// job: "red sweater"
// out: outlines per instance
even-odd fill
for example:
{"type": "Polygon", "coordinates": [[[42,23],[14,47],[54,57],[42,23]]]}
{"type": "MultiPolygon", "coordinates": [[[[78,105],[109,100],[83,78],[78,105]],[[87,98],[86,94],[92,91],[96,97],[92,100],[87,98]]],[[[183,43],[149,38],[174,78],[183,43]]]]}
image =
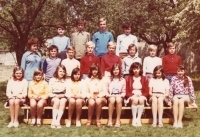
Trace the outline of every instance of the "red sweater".
{"type": "Polygon", "coordinates": [[[90,67],[93,63],[97,63],[100,67],[100,61],[99,57],[98,57],[93,54],[91,55],[86,55],[81,58],[80,64],[80,68],[81,74],[88,74],[90,69],[90,67]]]}
{"type": "Polygon", "coordinates": [[[103,76],[105,71],[111,72],[110,71],[112,67],[115,63],[119,64],[121,68],[121,61],[120,57],[114,54],[106,54],[102,57],[101,62],[101,71],[103,76]]]}
{"type": "MultiPolygon", "coordinates": [[[[134,82],[133,77],[134,76],[128,76],[128,78],[126,80],[126,98],[128,98],[132,96],[133,95],[132,90],[133,92],[133,86],[132,86],[134,82]]],[[[141,80],[142,90],[142,95],[148,98],[149,94],[149,89],[148,84],[149,84],[148,80],[145,76],[141,76],[141,80]]]]}
{"type": "Polygon", "coordinates": [[[182,62],[181,57],[175,54],[167,54],[169,55],[165,55],[162,59],[162,63],[164,70],[165,74],[176,74],[177,72],[177,67],[182,64],[182,62]]]}

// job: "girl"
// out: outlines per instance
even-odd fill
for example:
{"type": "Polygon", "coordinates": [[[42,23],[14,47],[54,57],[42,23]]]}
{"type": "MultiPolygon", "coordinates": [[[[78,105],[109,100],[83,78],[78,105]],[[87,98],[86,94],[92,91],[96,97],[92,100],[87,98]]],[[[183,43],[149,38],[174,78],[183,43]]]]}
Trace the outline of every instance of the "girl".
{"type": "Polygon", "coordinates": [[[41,54],[37,51],[38,45],[38,39],[36,38],[33,38],[29,39],[27,44],[28,46],[29,51],[25,52],[22,57],[21,63],[21,67],[23,68],[25,72],[25,77],[24,75],[25,79],[29,82],[32,81],[33,75],[33,73],[36,68],[40,68],[41,67],[41,63],[42,59],[41,54]]]}
{"type": "Polygon", "coordinates": [[[83,80],[81,80],[80,68],[75,68],[72,70],[71,79],[67,81],[66,86],[66,96],[68,99],[68,121],[66,125],[66,127],[70,127],[71,125],[71,120],[74,110],[75,107],[76,109],[76,127],[80,127],[81,125],[80,118],[82,110],[82,107],[84,103],[85,93],[85,84],[83,80]]]}
{"type": "Polygon", "coordinates": [[[149,86],[149,95],[151,96],[150,101],[151,103],[152,101],[152,106],[153,122],[152,126],[155,127],[157,126],[157,111],[158,113],[158,120],[159,124],[158,125],[159,127],[163,127],[162,119],[163,111],[163,101],[164,101],[167,96],[168,98],[169,92],[169,82],[165,77],[164,71],[162,66],[160,65],[154,68],[153,74],[153,78],[150,79],[149,86]]]}
{"type": "Polygon", "coordinates": [[[52,112],[53,114],[53,120],[52,118],[51,128],[61,128],[60,121],[65,109],[65,105],[67,101],[67,98],[65,97],[66,89],[66,79],[65,81],[66,75],[66,70],[64,66],[63,65],[59,65],[56,70],[53,76],[55,76],[54,77],[50,79],[49,84],[49,95],[50,99],[49,100],[51,106],[52,104],[53,108],[52,112]]]}
{"type": "Polygon", "coordinates": [[[48,97],[48,90],[47,92],[48,85],[46,81],[44,79],[43,75],[44,75],[41,69],[36,69],[33,74],[33,81],[30,82],[29,87],[28,96],[30,100],[30,106],[31,120],[32,118],[30,126],[34,126],[36,121],[37,126],[40,127],[41,125],[41,119],[44,106],[47,105],[47,101],[46,100],[48,97]],[[36,118],[36,111],[37,113],[37,121],[36,118]]]}
{"type": "Polygon", "coordinates": [[[18,66],[13,69],[13,73],[12,77],[8,82],[6,91],[6,95],[8,98],[9,105],[10,115],[11,120],[7,127],[10,127],[8,128],[15,126],[13,127],[18,127],[19,125],[18,118],[20,107],[23,103],[25,100],[26,95],[27,97],[27,91],[28,83],[26,79],[24,79],[24,72],[22,68],[18,66]]]}
{"type": "Polygon", "coordinates": [[[121,68],[119,64],[114,64],[111,69],[111,78],[109,82],[107,84],[107,91],[108,91],[107,95],[109,104],[108,109],[108,114],[109,116],[108,121],[108,125],[109,127],[112,126],[112,118],[115,102],[116,104],[116,113],[117,115],[116,120],[115,127],[120,127],[120,119],[122,107],[122,103],[124,96],[125,98],[126,90],[126,84],[125,79],[121,77],[121,68]]]}
{"type": "Polygon", "coordinates": [[[173,127],[176,128],[181,128],[183,127],[182,123],[182,119],[184,111],[184,104],[188,104],[190,100],[189,97],[189,93],[193,103],[192,104],[193,107],[197,107],[196,102],[195,104],[196,97],[194,93],[194,89],[191,78],[187,76],[186,75],[186,70],[184,66],[183,65],[179,65],[177,69],[177,76],[172,77],[170,85],[169,103],[167,104],[171,105],[171,101],[173,101],[173,108],[174,122],[173,127]]]}
{"type": "Polygon", "coordinates": [[[96,123],[97,127],[101,127],[100,118],[102,107],[103,106],[106,104],[106,97],[105,99],[106,91],[105,84],[102,78],[101,72],[99,67],[98,64],[95,63],[91,65],[90,70],[88,76],[85,81],[86,83],[87,100],[88,110],[88,120],[86,125],[87,127],[91,125],[91,122],[94,110],[94,107],[96,107],[96,123]]]}
{"type": "Polygon", "coordinates": [[[132,125],[135,126],[142,126],[141,121],[141,117],[143,112],[144,106],[144,102],[149,95],[148,88],[148,80],[146,77],[142,76],[142,67],[140,63],[136,62],[134,62],[131,66],[129,70],[129,74],[130,74],[126,80],[126,97],[130,99],[130,103],[131,105],[133,118],[132,125]],[[137,95],[133,94],[137,92],[138,92],[137,95]],[[137,119],[136,117],[137,114],[137,119]]]}

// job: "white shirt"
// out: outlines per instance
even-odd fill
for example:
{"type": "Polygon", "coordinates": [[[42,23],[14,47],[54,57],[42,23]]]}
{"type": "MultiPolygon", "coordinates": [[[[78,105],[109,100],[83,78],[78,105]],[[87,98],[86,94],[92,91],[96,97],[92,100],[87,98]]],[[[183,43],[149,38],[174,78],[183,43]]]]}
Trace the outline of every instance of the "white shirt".
{"type": "Polygon", "coordinates": [[[71,73],[73,69],[78,67],[79,69],[80,67],[80,62],[77,60],[73,58],[73,59],[68,58],[66,59],[65,59],[60,63],[65,66],[67,72],[67,76],[71,76],[71,73]]]}
{"type": "MultiPolygon", "coordinates": [[[[138,41],[136,36],[135,36],[131,34],[128,35],[122,34],[118,36],[117,39],[116,54],[117,55],[119,56],[119,53],[127,53],[128,46],[131,44],[135,44],[133,45],[137,46],[137,41],[138,41]]],[[[136,53],[137,55],[139,54],[137,53],[136,53]]]]}
{"type": "Polygon", "coordinates": [[[141,64],[142,66],[142,62],[141,58],[137,57],[139,56],[132,57],[129,55],[123,59],[122,62],[122,74],[124,75],[125,74],[129,74],[129,70],[131,65],[133,64],[131,63],[137,62],[141,64]]]}
{"type": "Polygon", "coordinates": [[[169,80],[165,79],[164,80],[161,78],[159,79],[151,78],[149,83],[149,87],[154,89],[152,89],[152,92],[162,92],[164,94],[167,89],[168,91],[170,87],[169,83],[169,80]]]}
{"type": "Polygon", "coordinates": [[[162,61],[161,58],[155,56],[153,57],[149,56],[144,58],[143,67],[143,75],[145,76],[146,73],[152,73],[153,75],[154,68],[159,65],[162,65],[162,61]]]}

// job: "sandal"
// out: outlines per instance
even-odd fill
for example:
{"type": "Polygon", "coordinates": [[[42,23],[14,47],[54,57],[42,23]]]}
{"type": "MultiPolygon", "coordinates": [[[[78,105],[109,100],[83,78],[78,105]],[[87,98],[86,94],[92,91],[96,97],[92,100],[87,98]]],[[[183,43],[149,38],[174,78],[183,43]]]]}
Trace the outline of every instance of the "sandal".
{"type": "Polygon", "coordinates": [[[88,121],[87,120],[86,127],[88,127],[92,124],[90,123],[92,122],[88,121]]]}
{"type": "Polygon", "coordinates": [[[153,122],[152,127],[156,127],[157,125],[158,124],[154,123],[153,122]]]}
{"type": "Polygon", "coordinates": [[[101,127],[101,123],[99,122],[97,122],[96,125],[99,129],[101,127]]]}
{"type": "Polygon", "coordinates": [[[112,122],[108,122],[107,126],[110,127],[112,127],[112,125],[113,127],[112,122]]]}
{"type": "Polygon", "coordinates": [[[120,121],[115,123],[115,127],[119,128],[120,126],[121,121],[120,123],[120,121]]]}
{"type": "Polygon", "coordinates": [[[163,123],[159,123],[158,126],[159,127],[163,127],[163,123]]]}

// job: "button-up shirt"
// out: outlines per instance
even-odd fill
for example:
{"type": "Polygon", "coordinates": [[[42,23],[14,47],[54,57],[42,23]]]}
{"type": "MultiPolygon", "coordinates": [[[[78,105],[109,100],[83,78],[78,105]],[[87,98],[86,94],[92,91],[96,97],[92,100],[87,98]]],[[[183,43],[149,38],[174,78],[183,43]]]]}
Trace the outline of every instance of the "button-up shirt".
{"type": "Polygon", "coordinates": [[[79,69],[80,67],[80,62],[77,60],[73,58],[73,59],[68,58],[66,59],[65,59],[60,63],[65,66],[67,72],[67,76],[71,76],[71,73],[73,69],[78,67],[79,69]]]}
{"type": "Polygon", "coordinates": [[[57,95],[57,94],[54,93],[59,93],[63,92],[65,95],[66,91],[66,80],[64,79],[59,80],[59,79],[53,77],[53,78],[50,79],[49,84],[48,93],[49,97],[53,97],[57,95]]]}
{"type": "Polygon", "coordinates": [[[58,48],[58,50],[59,52],[64,51],[66,50],[69,45],[70,47],[70,39],[68,37],[64,36],[57,36],[53,38],[52,41],[52,45],[56,45],[58,48]]]}
{"type": "Polygon", "coordinates": [[[149,56],[144,58],[143,67],[143,75],[145,76],[146,73],[152,73],[153,75],[154,68],[159,65],[162,65],[162,59],[158,57],[154,56],[154,57],[149,56]]]}

